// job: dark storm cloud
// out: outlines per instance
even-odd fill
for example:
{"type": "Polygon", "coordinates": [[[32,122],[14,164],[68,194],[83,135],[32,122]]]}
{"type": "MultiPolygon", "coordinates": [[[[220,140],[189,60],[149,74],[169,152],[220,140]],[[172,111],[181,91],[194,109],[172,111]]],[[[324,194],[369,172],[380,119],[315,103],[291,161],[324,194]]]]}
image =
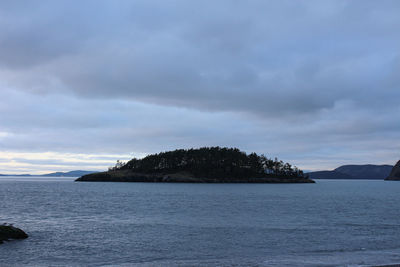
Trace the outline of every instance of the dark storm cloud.
{"type": "Polygon", "coordinates": [[[0,112],[8,115],[0,117],[0,150],[65,151],[99,153],[156,152],[160,150],[203,145],[218,145],[237,146],[250,151],[265,152],[295,160],[311,161],[324,156],[327,162],[338,162],[337,158],[347,155],[367,161],[373,151],[381,154],[381,162],[398,155],[399,147],[389,149],[400,129],[396,121],[400,120],[398,100],[400,96],[400,1],[356,1],[255,1],[105,1],[64,1],[0,1],[0,112]]]}

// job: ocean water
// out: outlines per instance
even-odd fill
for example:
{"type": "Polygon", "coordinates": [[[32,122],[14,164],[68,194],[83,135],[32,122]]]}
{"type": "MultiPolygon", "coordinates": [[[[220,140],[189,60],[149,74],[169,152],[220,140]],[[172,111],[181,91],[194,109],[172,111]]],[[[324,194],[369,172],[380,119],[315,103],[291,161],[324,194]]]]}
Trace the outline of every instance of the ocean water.
{"type": "Polygon", "coordinates": [[[7,242],[0,246],[0,266],[366,266],[380,264],[400,263],[400,182],[390,182],[367,180],[317,180],[317,184],[179,184],[157,183],[78,183],[69,178],[0,177],[0,223],[7,222],[23,229],[31,236],[27,240],[7,242]]]}

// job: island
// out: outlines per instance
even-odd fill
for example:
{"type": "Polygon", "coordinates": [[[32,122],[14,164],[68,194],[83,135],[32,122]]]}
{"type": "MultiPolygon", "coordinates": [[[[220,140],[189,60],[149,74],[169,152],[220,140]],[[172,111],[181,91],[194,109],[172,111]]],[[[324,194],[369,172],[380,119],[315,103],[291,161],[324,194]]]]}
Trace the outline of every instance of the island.
{"type": "Polygon", "coordinates": [[[387,178],[384,180],[396,181],[400,181],[400,159],[393,168],[391,172],[387,178]]]}
{"type": "Polygon", "coordinates": [[[163,182],[186,183],[314,183],[303,171],[292,165],[281,161],[276,158],[273,160],[261,155],[260,156],[255,153],[247,154],[236,148],[206,147],[195,149],[181,149],[149,155],[140,160],[135,158],[125,163],[117,161],[116,166],[109,168],[108,171],[84,175],[75,181],[96,182],[163,182]]]}
{"type": "Polygon", "coordinates": [[[14,239],[24,239],[28,238],[28,235],[22,230],[11,225],[3,224],[4,225],[0,225],[0,244],[2,244],[4,240],[5,241],[6,241],[14,239]]]}

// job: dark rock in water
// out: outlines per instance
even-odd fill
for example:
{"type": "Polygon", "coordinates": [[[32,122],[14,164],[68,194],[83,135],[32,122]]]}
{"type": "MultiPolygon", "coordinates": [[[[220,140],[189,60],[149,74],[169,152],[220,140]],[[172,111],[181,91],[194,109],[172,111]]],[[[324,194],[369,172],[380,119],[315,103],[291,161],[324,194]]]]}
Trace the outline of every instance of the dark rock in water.
{"type": "Polygon", "coordinates": [[[400,159],[395,166],[393,168],[391,172],[387,178],[384,180],[400,180],[400,159]]]}
{"type": "Polygon", "coordinates": [[[4,241],[5,241],[13,239],[24,239],[28,238],[28,235],[22,230],[11,225],[7,225],[3,224],[5,225],[0,225],[0,244],[4,241]]]}

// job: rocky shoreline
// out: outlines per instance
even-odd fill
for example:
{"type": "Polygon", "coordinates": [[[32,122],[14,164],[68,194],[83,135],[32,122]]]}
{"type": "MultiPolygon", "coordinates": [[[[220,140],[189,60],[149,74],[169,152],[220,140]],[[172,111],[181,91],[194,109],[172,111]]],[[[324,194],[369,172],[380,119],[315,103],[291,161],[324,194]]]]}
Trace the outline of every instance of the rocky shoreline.
{"type": "Polygon", "coordinates": [[[391,172],[387,178],[384,180],[399,181],[400,181],[400,159],[393,168],[391,172]]]}
{"type": "Polygon", "coordinates": [[[85,175],[75,180],[79,182],[148,182],[183,183],[316,183],[312,180],[307,178],[299,178],[295,177],[291,178],[285,177],[264,177],[240,179],[226,179],[204,178],[195,177],[194,175],[188,172],[181,172],[169,174],[167,173],[156,173],[150,174],[133,172],[129,170],[118,170],[114,171],[102,172],[85,175]]]}

